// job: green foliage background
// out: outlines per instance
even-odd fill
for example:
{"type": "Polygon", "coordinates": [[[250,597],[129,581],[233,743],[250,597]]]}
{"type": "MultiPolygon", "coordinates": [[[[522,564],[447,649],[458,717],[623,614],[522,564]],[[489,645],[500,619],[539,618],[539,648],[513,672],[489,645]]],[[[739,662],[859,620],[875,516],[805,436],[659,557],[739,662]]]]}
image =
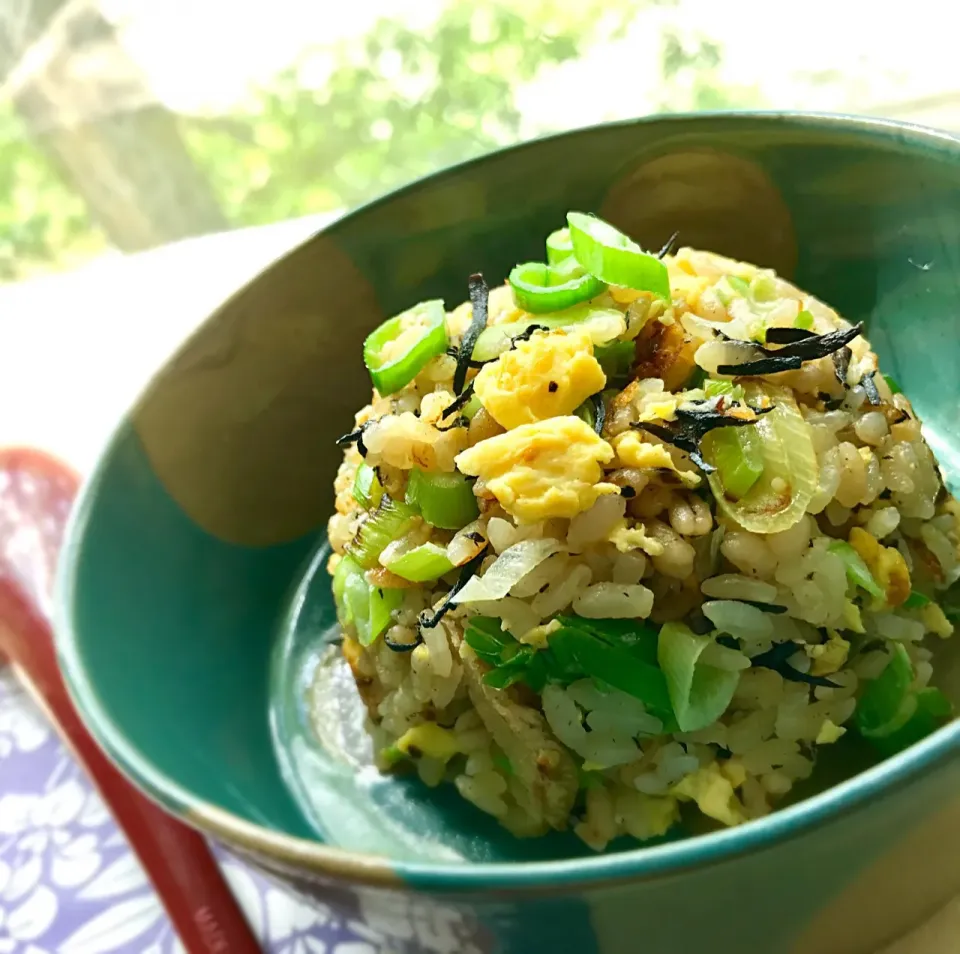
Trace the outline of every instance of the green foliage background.
{"type": "MultiPolygon", "coordinates": [[[[183,116],[179,119],[185,143],[212,187],[229,222],[243,227],[352,206],[437,168],[480,154],[525,136],[516,90],[546,69],[574,60],[601,41],[618,38],[644,8],[669,6],[669,0],[582,0],[577,5],[555,0],[453,0],[430,27],[419,31],[396,20],[382,19],[362,38],[311,52],[253,95],[246,107],[222,118],[183,116]]],[[[71,265],[105,248],[107,242],[82,201],[23,132],[9,106],[0,106],[0,279],[10,280],[71,265]]],[[[652,108],[662,111],[755,105],[755,91],[725,88],[718,78],[722,52],[715,44],[666,28],[660,38],[661,95],[652,108]]],[[[583,92],[602,99],[603,88],[583,92]]]]}

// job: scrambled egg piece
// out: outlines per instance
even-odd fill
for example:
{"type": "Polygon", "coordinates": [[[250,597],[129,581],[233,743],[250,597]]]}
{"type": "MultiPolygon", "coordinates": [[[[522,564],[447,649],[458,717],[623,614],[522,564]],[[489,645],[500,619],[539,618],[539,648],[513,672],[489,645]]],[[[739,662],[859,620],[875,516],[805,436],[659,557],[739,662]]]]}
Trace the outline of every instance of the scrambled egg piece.
{"type": "Polygon", "coordinates": [[[442,762],[447,762],[460,751],[458,742],[453,731],[443,728],[435,723],[424,723],[408,730],[397,741],[396,748],[405,755],[415,758],[425,755],[442,762]]]}
{"type": "Polygon", "coordinates": [[[588,333],[556,331],[550,334],[535,336],[504,353],[496,360],[485,365],[474,380],[474,392],[486,409],[501,426],[510,429],[554,417],[569,415],[587,398],[601,391],[606,383],[606,376],[594,355],[592,341],[588,333]]]}
{"type": "Polygon", "coordinates": [[[835,742],[847,732],[845,728],[837,725],[829,719],[825,719],[821,727],[815,740],[816,744],[831,744],[835,742]]]}
{"type": "Polygon", "coordinates": [[[641,523],[631,528],[625,519],[619,521],[610,532],[607,537],[608,541],[614,544],[619,552],[625,553],[638,548],[652,557],[663,555],[664,547],[660,542],[647,535],[645,528],[641,523]]]}
{"type": "Polygon", "coordinates": [[[843,628],[862,635],[865,632],[859,607],[850,600],[846,600],[844,605],[843,614],[843,628]]]}
{"type": "Polygon", "coordinates": [[[479,477],[505,510],[524,522],[535,522],[553,517],[571,518],[581,511],[588,509],[601,495],[619,493],[619,486],[602,481],[602,465],[614,457],[613,449],[577,416],[564,416],[518,427],[506,433],[484,440],[459,454],[455,462],[462,473],[479,477]]]}
{"type": "Polygon", "coordinates": [[[524,643],[531,646],[535,649],[540,650],[548,648],[548,637],[561,628],[561,623],[557,618],[546,623],[534,627],[528,630],[518,637],[519,642],[524,643]]]}
{"type": "Polygon", "coordinates": [[[663,836],[680,818],[677,801],[671,797],[648,796],[638,792],[632,806],[639,812],[640,818],[631,820],[627,826],[631,834],[635,837],[643,839],[663,836]]]}
{"type": "Polygon", "coordinates": [[[680,471],[665,445],[645,442],[637,431],[629,430],[616,436],[612,444],[621,466],[645,469],[665,469],[674,471],[687,487],[697,487],[701,481],[700,477],[692,471],[680,471]]]}
{"type": "Polygon", "coordinates": [[[911,594],[911,583],[909,571],[903,557],[896,548],[882,546],[874,536],[860,527],[854,527],[850,532],[848,541],[864,561],[878,584],[885,592],[887,604],[892,607],[902,604],[911,594]]]}
{"type": "Polygon", "coordinates": [[[676,416],[676,409],[681,399],[680,395],[673,396],[664,394],[660,396],[663,400],[658,400],[656,396],[651,396],[641,401],[640,410],[637,420],[641,422],[664,420],[674,420],[676,416]]]}
{"type": "Polygon", "coordinates": [[[736,825],[745,821],[745,816],[730,780],[724,776],[715,762],[683,778],[674,788],[672,793],[679,798],[695,801],[703,814],[715,819],[728,826],[736,825]]]}
{"type": "Polygon", "coordinates": [[[935,603],[931,602],[922,607],[920,611],[920,618],[926,628],[941,638],[949,638],[953,635],[954,629],[953,625],[947,617],[941,607],[935,603]]]}
{"type": "Polygon", "coordinates": [[[804,647],[806,654],[811,660],[810,674],[816,676],[825,676],[840,670],[846,662],[849,654],[850,643],[833,630],[828,630],[828,641],[822,644],[808,645],[804,647]]]}
{"type": "Polygon", "coordinates": [[[719,764],[721,774],[730,782],[734,789],[741,787],[747,779],[747,773],[742,762],[738,757],[735,756],[724,761],[719,764]]]}

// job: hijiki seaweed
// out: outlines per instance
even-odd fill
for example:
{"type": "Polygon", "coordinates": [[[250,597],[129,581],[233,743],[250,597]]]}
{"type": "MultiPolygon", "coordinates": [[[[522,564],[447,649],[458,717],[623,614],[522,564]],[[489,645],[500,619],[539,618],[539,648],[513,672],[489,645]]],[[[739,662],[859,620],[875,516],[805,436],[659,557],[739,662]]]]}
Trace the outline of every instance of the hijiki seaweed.
{"type": "Polygon", "coordinates": [[[864,390],[868,403],[873,406],[877,406],[883,403],[876,385],[874,377],[875,373],[871,371],[863,375],[860,383],[864,390]]]}
{"type": "Polygon", "coordinates": [[[602,396],[602,392],[598,392],[587,399],[593,409],[594,421],[594,429],[597,435],[602,435],[602,433],[606,418],[606,408],[602,396]]]}
{"type": "Polygon", "coordinates": [[[390,630],[388,628],[383,636],[383,640],[388,649],[394,652],[401,653],[411,652],[424,642],[422,634],[418,628],[416,632],[416,639],[410,643],[395,643],[389,637],[390,630]]]}
{"type": "Polygon", "coordinates": [[[702,458],[700,443],[703,437],[712,430],[722,427],[741,427],[755,424],[760,416],[773,410],[773,406],[766,408],[750,408],[756,416],[751,419],[730,416],[721,412],[716,405],[698,407],[678,408],[676,412],[678,420],[670,427],[652,422],[637,422],[630,424],[632,428],[643,430],[687,453],[693,463],[706,473],[711,473],[716,469],[702,458]]]}
{"type": "Polygon", "coordinates": [[[802,672],[789,665],[788,661],[794,654],[803,649],[801,645],[789,641],[774,645],[770,650],[751,658],[752,667],[760,667],[770,669],[778,673],[787,681],[800,682],[819,687],[838,688],[837,684],[824,677],[802,672]]]}
{"type": "Polygon", "coordinates": [[[667,255],[672,253],[679,237],[679,231],[675,231],[667,240],[655,257],[662,260],[667,255]]]}
{"type": "Polygon", "coordinates": [[[457,364],[453,378],[453,389],[455,394],[459,395],[465,386],[467,374],[477,340],[487,325],[489,289],[482,275],[476,272],[468,279],[469,296],[472,308],[471,322],[461,341],[457,358],[457,364]]]}
{"type": "Polygon", "coordinates": [[[367,421],[355,430],[341,436],[335,441],[335,445],[340,447],[355,443],[359,452],[362,457],[366,457],[367,453],[367,449],[363,442],[363,433],[366,428],[376,422],[372,421],[367,421]]]}
{"type": "Polygon", "coordinates": [[[842,387],[847,388],[847,378],[850,362],[852,358],[852,350],[846,345],[831,355],[834,368],[835,376],[842,387]]]}
{"type": "Polygon", "coordinates": [[[425,610],[420,616],[417,623],[418,627],[431,629],[437,626],[443,617],[450,609],[452,605],[452,600],[456,595],[476,573],[479,569],[486,554],[487,547],[484,547],[481,551],[462,567],[459,578],[452,588],[432,614],[428,614],[425,610]]]}
{"type": "Polygon", "coordinates": [[[465,407],[472,397],[474,392],[474,385],[471,381],[456,398],[441,414],[441,420],[453,413],[460,410],[465,407]]]}
{"type": "MultiPolygon", "coordinates": [[[[820,335],[812,334],[797,338],[777,349],[770,349],[752,342],[740,341],[741,344],[751,346],[764,357],[739,364],[720,365],[717,370],[720,374],[736,376],[747,376],[769,374],[799,369],[803,362],[827,357],[842,349],[862,332],[863,326],[861,322],[848,329],[835,331],[820,335]]],[[[775,329],[768,329],[766,336],[768,342],[776,343],[775,329]]]]}

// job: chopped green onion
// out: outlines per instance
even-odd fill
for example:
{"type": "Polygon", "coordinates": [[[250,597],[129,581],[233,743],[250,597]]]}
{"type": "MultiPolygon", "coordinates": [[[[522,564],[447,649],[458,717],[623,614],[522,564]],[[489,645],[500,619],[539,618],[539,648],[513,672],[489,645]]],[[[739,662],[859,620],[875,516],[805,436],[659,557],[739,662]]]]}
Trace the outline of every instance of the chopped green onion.
{"type": "Polygon", "coordinates": [[[354,608],[357,604],[358,599],[366,599],[365,588],[367,584],[361,567],[348,556],[344,556],[339,562],[333,574],[332,590],[340,621],[344,625],[352,623],[354,618],[354,608]],[[363,587],[357,584],[358,579],[363,587]]]}
{"type": "Polygon", "coordinates": [[[390,625],[393,611],[399,607],[403,599],[402,590],[374,587],[368,582],[360,565],[348,556],[339,561],[334,574],[333,591],[341,623],[345,625],[352,624],[356,630],[359,642],[364,646],[370,646],[390,625]]]}
{"type": "Polygon", "coordinates": [[[636,357],[636,344],[632,341],[614,341],[609,344],[596,347],[593,353],[609,381],[623,380],[628,378],[636,357]]]}
{"type": "Polygon", "coordinates": [[[482,409],[482,404],[479,398],[474,394],[472,394],[466,405],[462,409],[460,414],[469,421],[482,409]]]}
{"type": "Polygon", "coordinates": [[[509,348],[513,339],[520,335],[528,335],[532,328],[540,327],[549,330],[576,328],[588,332],[595,346],[604,345],[618,338],[626,329],[626,322],[623,313],[614,308],[597,306],[589,303],[579,305],[553,315],[541,315],[517,321],[495,325],[485,328],[478,337],[472,352],[472,360],[484,362],[493,359],[509,348]]]}
{"type": "Polygon", "coordinates": [[[809,311],[805,309],[799,312],[794,322],[794,327],[806,330],[811,330],[814,326],[814,315],[809,311]]]}
{"type": "Polygon", "coordinates": [[[594,788],[599,788],[603,786],[603,777],[600,772],[586,769],[581,765],[579,768],[579,789],[588,790],[594,788]]]}
{"type": "Polygon", "coordinates": [[[574,415],[578,417],[586,423],[591,429],[595,429],[596,416],[593,404],[588,400],[577,407],[574,411],[574,415]]]}
{"type": "Polygon", "coordinates": [[[432,300],[423,302],[383,323],[366,338],[363,349],[364,361],[375,387],[382,397],[393,394],[411,382],[432,358],[442,354],[447,350],[448,343],[443,300],[432,300]]]}
{"type": "Polygon", "coordinates": [[[372,569],[378,565],[379,557],[386,546],[403,536],[411,527],[417,515],[417,510],[405,503],[393,500],[384,493],[377,508],[362,523],[353,541],[347,545],[347,550],[351,557],[364,569],[372,569]]]}
{"type": "Polygon", "coordinates": [[[495,689],[505,689],[518,682],[525,681],[528,675],[528,669],[537,651],[532,646],[524,645],[519,645],[511,657],[483,676],[483,682],[495,689]]]}
{"type": "Polygon", "coordinates": [[[903,393],[898,383],[891,375],[884,374],[883,376],[892,395],[903,393]]]}
{"type": "Polygon", "coordinates": [[[716,468],[716,477],[722,485],[724,496],[731,500],[740,500],[749,492],[763,474],[764,466],[762,440],[754,427],[728,428],[717,428],[703,437],[701,446],[704,459],[716,468]]]}
{"type": "Polygon", "coordinates": [[[735,275],[727,275],[726,280],[729,286],[738,294],[745,298],[751,298],[749,281],[735,275]]]}
{"type": "Polygon", "coordinates": [[[754,276],[749,285],[749,295],[752,301],[762,303],[771,301],[777,298],[776,285],[771,275],[761,273],[754,276]]]}
{"type": "Polygon", "coordinates": [[[916,707],[911,717],[898,729],[885,736],[872,738],[871,742],[883,755],[888,757],[897,753],[931,734],[948,720],[953,714],[952,704],[942,691],[934,687],[928,687],[916,692],[916,707]]]}
{"type": "MultiPolygon", "coordinates": [[[[568,677],[578,670],[580,676],[589,676],[640,700],[651,714],[667,722],[673,719],[671,702],[663,672],[654,665],[644,660],[642,654],[624,645],[597,638],[596,632],[581,626],[579,619],[576,625],[564,625],[550,636],[549,647],[568,677]]],[[[556,671],[548,665],[548,672],[552,677],[556,671]]]]}
{"type": "Polygon", "coordinates": [[[375,509],[379,504],[383,493],[383,489],[375,469],[364,462],[359,465],[356,472],[353,490],[353,497],[365,510],[375,509]]]}
{"type": "Polygon", "coordinates": [[[855,710],[855,724],[860,734],[867,738],[884,737],[903,727],[913,713],[905,703],[910,697],[908,691],[914,677],[913,667],[906,650],[902,644],[896,643],[892,645],[893,655],[879,676],[867,682],[855,710]]]}
{"type": "Polygon", "coordinates": [[[502,750],[495,746],[491,747],[491,759],[495,767],[503,774],[507,776],[511,776],[515,774],[511,763],[509,759],[502,750]]]}
{"type": "Polygon", "coordinates": [[[605,287],[604,282],[585,272],[573,258],[556,265],[533,262],[520,264],[513,268],[508,278],[517,305],[530,313],[539,314],[560,311],[589,300],[602,293],[605,287]]]}
{"type": "Polygon", "coordinates": [[[710,379],[704,382],[704,389],[705,397],[709,399],[723,395],[728,395],[732,401],[744,401],[744,390],[742,386],[729,381],[723,380],[710,379]]]}
{"type": "Polygon", "coordinates": [[[949,718],[953,713],[953,705],[949,698],[940,690],[935,687],[926,687],[917,693],[918,700],[920,709],[937,718],[942,719],[949,718]]]}
{"type": "Polygon", "coordinates": [[[478,517],[479,510],[472,483],[461,473],[426,472],[414,467],[410,472],[406,494],[406,502],[417,507],[426,522],[437,528],[458,530],[478,517]]]}
{"type": "Polygon", "coordinates": [[[930,598],[914,589],[902,605],[905,609],[918,609],[930,604],[932,602],[930,598]]]}
{"type": "Polygon", "coordinates": [[[644,620],[611,618],[607,619],[591,619],[569,615],[562,615],[557,618],[562,627],[570,627],[578,629],[602,641],[626,648],[651,665],[657,665],[657,630],[644,620]]]}
{"type": "Polygon", "coordinates": [[[573,256],[573,247],[568,228],[563,228],[550,234],[546,241],[547,261],[549,265],[557,265],[573,256]]]}
{"type": "Polygon", "coordinates": [[[763,464],[762,475],[742,498],[735,500],[727,496],[719,471],[708,474],[708,481],[719,508],[744,529],[756,533],[773,533],[790,528],[802,519],[818,485],[819,470],[811,433],[790,390],[765,383],[752,382],[744,387],[746,398],[758,407],[761,398],[766,398],[775,404],[774,410],[761,416],[751,428],[737,429],[754,431],[759,439],[763,464]]]}
{"type": "Polygon", "coordinates": [[[694,390],[702,387],[707,378],[706,371],[695,364],[684,386],[688,390],[694,390]]]}
{"type": "Polygon", "coordinates": [[[516,642],[510,633],[502,631],[500,619],[478,616],[474,616],[469,619],[465,628],[464,639],[481,660],[492,666],[496,666],[500,664],[503,651],[509,646],[516,642]]]}
{"type": "Polygon", "coordinates": [[[698,635],[682,623],[668,622],[661,627],[658,642],[658,660],[666,682],[677,723],[682,732],[691,732],[704,728],[718,719],[727,710],[739,682],[739,673],[698,663],[699,657],[712,641],[710,637],[698,635]]]}
{"type": "Polygon", "coordinates": [[[380,756],[382,763],[389,768],[408,758],[408,755],[401,750],[395,745],[391,745],[382,749],[380,756]]]}
{"type": "Polygon", "coordinates": [[[404,579],[413,582],[422,582],[433,581],[450,572],[455,567],[443,548],[433,543],[428,542],[409,549],[389,561],[385,566],[391,572],[404,579]]]}
{"type": "Polygon", "coordinates": [[[399,589],[370,586],[369,613],[366,623],[355,621],[360,639],[361,644],[365,646],[372,644],[390,625],[393,611],[399,608],[403,601],[403,591],[399,589]]]}
{"type": "Polygon", "coordinates": [[[849,543],[838,540],[829,545],[828,550],[840,557],[844,564],[847,580],[879,599],[886,599],[886,593],[877,583],[863,559],[849,543]]]}
{"type": "Polygon", "coordinates": [[[670,301],[670,288],[667,267],[656,256],[643,251],[638,245],[617,229],[601,219],[578,212],[569,212],[567,218],[575,258],[588,273],[607,283],[649,292],[666,301],[670,301]]]}

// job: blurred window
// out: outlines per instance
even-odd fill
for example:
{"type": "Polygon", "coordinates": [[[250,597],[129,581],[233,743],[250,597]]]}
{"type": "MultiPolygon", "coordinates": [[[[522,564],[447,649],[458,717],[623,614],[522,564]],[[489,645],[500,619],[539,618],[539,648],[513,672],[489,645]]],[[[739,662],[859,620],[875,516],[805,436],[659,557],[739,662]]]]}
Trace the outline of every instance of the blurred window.
{"type": "Polygon", "coordinates": [[[807,108],[870,113],[960,130],[960,80],[955,79],[952,31],[934,26],[944,16],[938,0],[912,0],[909,17],[888,15],[861,0],[808,0],[802,5],[778,6],[762,0],[354,0],[345,3],[293,0],[0,0],[0,282],[10,282],[75,266],[100,255],[140,251],[181,238],[346,209],[432,170],[547,131],[654,112],[745,107],[807,108]]]}

